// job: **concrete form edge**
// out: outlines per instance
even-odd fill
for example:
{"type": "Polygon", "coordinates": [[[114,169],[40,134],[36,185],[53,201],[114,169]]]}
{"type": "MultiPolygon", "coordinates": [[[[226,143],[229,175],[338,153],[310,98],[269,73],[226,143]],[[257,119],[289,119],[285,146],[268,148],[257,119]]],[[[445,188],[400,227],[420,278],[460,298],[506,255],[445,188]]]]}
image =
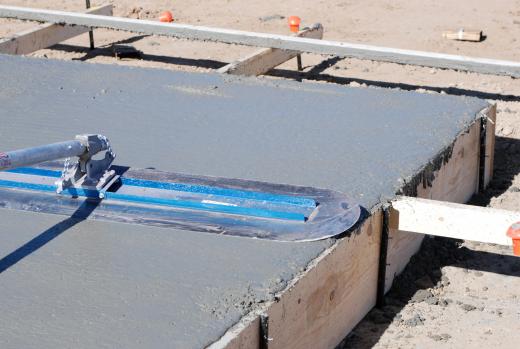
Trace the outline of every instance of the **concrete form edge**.
{"type": "MultiPolygon", "coordinates": [[[[275,304],[280,297],[291,290],[317,266],[336,250],[343,240],[339,239],[308,264],[307,269],[293,278],[283,290],[278,292],[275,296],[275,300],[267,302],[260,307],[252,311],[246,315],[236,324],[232,327],[219,339],[208,347],[209,349],[226,348],[230,349],[241,348],[247,348],[251,347],[241,341],[241,335],[245,331],[249,330],[256,334],[258,341],[262,341],[260,332],[260,328],[259,318],[261,314],[266,314],[273,304],[275,304]]],[[[452,144],[454,146],[461,136],[467,133],[470,128],[477,127],[478,123],[484,118],[490,118],[494,119],[495,105],[491,105],[476,113],[474,121],[458,134],[452,144]]],[[[350,234],[353,236],[360,232],[365,224],[370,224],[369,220],[375,217],[381,215],[381,206],[377,205],[372,211],[370,216],[350,234]]],[[[386,292],[390,289],[394,277],[402,271],[401,269],[389,282],[387,274],[387,283],[386,292]]],[[[409,260],[414,254],[418,252],[418,248],[405,259],[409,260]]],[[[256,347],[261,347],[261,342],[256,343],[250,343],[256,347]]],[[[423,235],[418,235],[417,240],[422,241],[423,235]]],[[[360,314],[361,319],[365,314],[360,314]]],[[[374,292],[377,286],[374,285],[374,292]]],[[[425,170],[421,168],[420,172],[425,170]]],[[[375,298],[373,304],[375,306],[375,298]]]]}

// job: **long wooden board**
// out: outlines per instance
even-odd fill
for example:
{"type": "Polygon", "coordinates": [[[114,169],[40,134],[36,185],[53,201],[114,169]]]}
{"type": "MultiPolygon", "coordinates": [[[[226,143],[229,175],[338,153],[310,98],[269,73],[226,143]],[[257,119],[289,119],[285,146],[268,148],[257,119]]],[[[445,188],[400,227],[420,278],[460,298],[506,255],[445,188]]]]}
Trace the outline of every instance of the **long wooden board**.
{"type": "Polygon", "coordinates": [[[520,221],[520,213],[518,212],[438,201],[408,197],[400,197],[392,202],[390,210],[390,228],[405,231],[466,240],[511,246],[513,241],[505,235],[509,227],[513,224],[520,221]]]}
{"type": "Polygon", "coordinates": [[[165,23],[147,20],[101,16],[69,12],[0,5],[0,17],[75,25],[122,30],[154,35],[161,35],[198,40],[212,41],[253,46],[275,48],[320,54],[331,54],[337,56],[431,67],[469,71],[480,73],[520,77],[520,63],[518,62],[480,58],[474,58],[456,55],[382,47],[376,46],[289,36],[273,34],[251,32],[174,23],[165,23]]]}
{"type": "MultiPolygon", "coordinates": [[[[18,33],[10,37],[6,38],[0,40],[0,53],[19,55],[28,54],[38,50],[46,48],[84,33],[88,32],[90,28],[83,26],[72,26],[47,23],[18,33]]],[[[92,8],[85,12],[91,14],[108,16],[112,16],[112,5],[103,5],[103,6],[92,8]]]]}

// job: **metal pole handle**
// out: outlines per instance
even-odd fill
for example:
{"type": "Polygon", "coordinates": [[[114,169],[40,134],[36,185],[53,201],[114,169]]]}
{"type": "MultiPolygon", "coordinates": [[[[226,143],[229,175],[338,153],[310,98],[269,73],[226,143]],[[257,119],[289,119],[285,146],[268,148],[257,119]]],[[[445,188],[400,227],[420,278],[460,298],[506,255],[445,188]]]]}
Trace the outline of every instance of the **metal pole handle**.
{"type": "Polygon", "coordinates": [[[56,160],[69,157],[79,156],[83,154],[87,151],[87,147],[79,141],[74,140],[35,147],[12,151],[4,153],[0,152],[0,171],[11,169],[19,167],[28,166],[47,161],[56,160]]]}

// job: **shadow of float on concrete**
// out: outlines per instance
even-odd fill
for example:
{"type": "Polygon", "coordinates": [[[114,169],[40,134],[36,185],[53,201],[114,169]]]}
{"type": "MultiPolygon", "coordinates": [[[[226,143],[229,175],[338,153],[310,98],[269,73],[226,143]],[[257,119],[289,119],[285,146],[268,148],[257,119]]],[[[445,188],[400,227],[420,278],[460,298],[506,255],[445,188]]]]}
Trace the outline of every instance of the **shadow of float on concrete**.
{"type": "MultiPolygon", "coordinates": [[[[69,217],[49,228],[4,257],[0,259],[0,274],[20,261],[41,248],[74,226],[88,219],[89,217],[100,204],[102,200],[92,199],[86,199],[81,204],[69,217]]],[[[125,166],[114,165],[110,168],[115,171],[120,177],[129,170],[129,167],[125,166]]],[[[46,163],[51,166],[62,166],[62,163],[58,161],[46,163]]],[[[122,184],[120,181],[111,187],[110,191],[114,191],[122,184]]]]}
{"type": "Polygon", "coordinates": [[[0,260],[0,273],[3,272],[41,248],[74,226],[87,219],[94,210],[99,204],[100,200],[85,200],[79,208],[69,217],[51,227],[1,259],[0,260]]]}

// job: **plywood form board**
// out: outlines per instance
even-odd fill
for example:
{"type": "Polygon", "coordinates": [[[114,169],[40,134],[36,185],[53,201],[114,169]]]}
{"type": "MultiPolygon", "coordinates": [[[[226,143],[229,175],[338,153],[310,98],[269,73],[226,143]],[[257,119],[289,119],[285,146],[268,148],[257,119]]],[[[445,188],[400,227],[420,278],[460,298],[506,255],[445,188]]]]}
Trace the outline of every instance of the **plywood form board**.
{"type": "Polygon", "coordinates": [[[358,231],[350,236],[340,240],[315,265],[306,275],[280,296],[279,302],[274,303],[268,312],[269,318],[269,336],[273,339],[269,344],[269,348],[300,348],[304,347],[321,348],[334,348],[375,304],[381,226],[381,217],[379,213],[368,219],[358,231]]]}
{"type": "MultiPolygon", "coordinates": [[[[78,133],[102,133],[109,137],[118,156],[117,163],[141,168],[154,167],[161,170],[313,186],[346,192],[370,211],[381,202],[392,198],[402,185],[455,140],[460,131],[471,125],[488,103],[477,99],[377,89],[359,89],[340,86],[240,78],[215,74],[201,74],[0,56],[1,149],[6,150],[64,140],[78,133]]],[[[84,221],[59,235],[0,274],[1,306],[11,316],[0,318],[3,339],[26,346],[36,343],[42,348],[72,345],[91,347],[104,343],[133,347],[171,345],[192,348],[201,347],[216,341],[243,316],[275,300],[276,294],[295,282],[318,256],[335,244],[345,246],[330,263],[330,269],[357,255],[348,245],[376,251],[377,243],[361,233],[342,240],[303,244],[268,242],[157,228],[84,221]],[[29,328],[39,328],[46,337],[20,333],[29,328]],[[145,313],[149,327],[136,327],[145,313]],[[20,309],[30,309],[31,315],[14,316],[20,309]],[[46,316],[54,311],[56,318],[46,316]]],[[[61,221],[64,217],[0,210],[2,254],[6,255],[61,221]]],[[[309,310],[309,325],[323,326],[326,320],[315,314],[336,314],[335,308],[315,301],[309,310]]],[[[297,286],[292,293],[310,299],[312,293],[297,286]]],[[[367,294],[358,311],[369,309],[373,295],[367,294]]],[[[315,275],[316,288],[325,287],[320,268],[315,275]]],[[[337,307],[343,309],[347,294],[340,290],[337,307]]],[[[373,266],[365,266],[371,280],[375,278],[373,266]]],[[[271,321],[280,319],[275,306],[271,321]]],[[[292,297],[282,303],[292,307],[292,297]]],[[[355,273],[345,265],[344,273],[355,273]]]]}

